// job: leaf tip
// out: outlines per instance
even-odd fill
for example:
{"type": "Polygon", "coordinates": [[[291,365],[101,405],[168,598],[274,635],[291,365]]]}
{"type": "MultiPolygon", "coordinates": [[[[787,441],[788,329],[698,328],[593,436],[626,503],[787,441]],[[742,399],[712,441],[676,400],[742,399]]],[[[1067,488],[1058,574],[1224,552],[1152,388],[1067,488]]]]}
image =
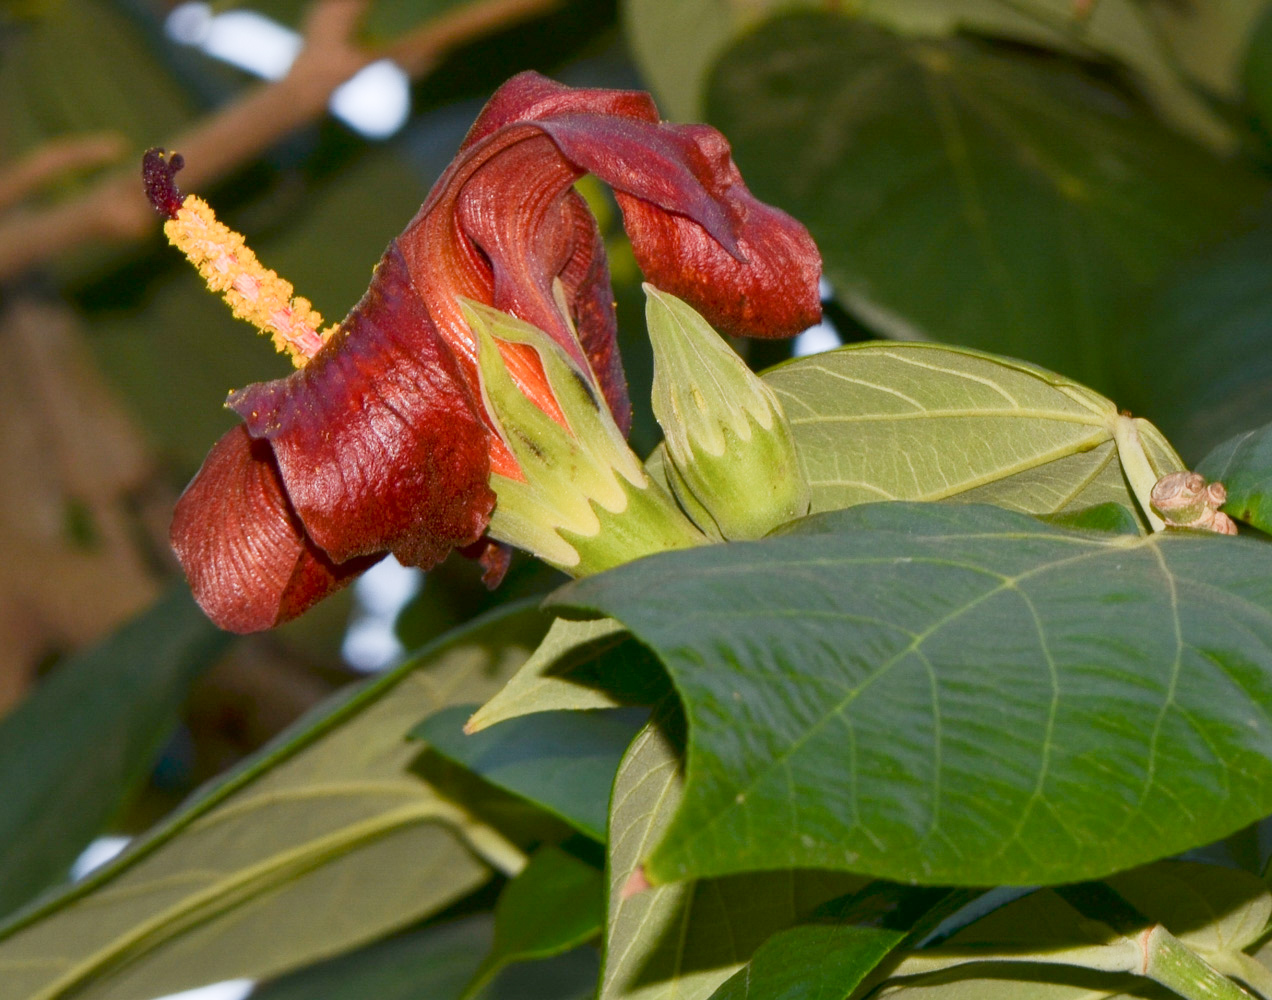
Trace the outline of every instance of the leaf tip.
{"type": "Polygon", "coordinates": [[[634,870],[625,883],[621,892],[621,899],[627,900],[654,887],[645,874],[644,866],[640,865],[634,870]]]}

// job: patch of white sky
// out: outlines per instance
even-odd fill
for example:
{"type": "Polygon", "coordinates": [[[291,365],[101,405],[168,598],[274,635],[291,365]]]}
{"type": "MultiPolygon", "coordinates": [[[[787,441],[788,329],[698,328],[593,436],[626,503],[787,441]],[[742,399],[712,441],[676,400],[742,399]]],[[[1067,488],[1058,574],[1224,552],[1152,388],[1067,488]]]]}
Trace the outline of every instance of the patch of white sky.
{"type": "Polygon", "coordinates": [[[404,567],[391,554],[362,575],[355,584],[355,610],[343,641],[342,656],[351,667],[362,672],[377,672],[388,668],[400,659],[405,651],[395,632],[394,625],[399,612],[418,592],[423,582],[423,573],[416,569],[404,567]]]}
{"type": "MultiPolygon", "coordinates": [[[[302,38],[297,32],[255,11],[239,8],[218,13],[208,3],[188,2],[174,8],[165,22],[166,33],[176,42],[198,48],[207,54],[264,79],[277,80],[285,76],[302,48],[302,38]]],[[[366,66],[332,93],[329,105],[330,112],[365,137],[385,140],[400,130],[410,116],[410,82],[405,72],[389,60],[380,60],[366,66]]]]}
{"type": "MultiPolygon", "coordinates": [[[[804,331],[797,336],[793,345],[793,356],[800,357],[820,353],[841,346],[842,340],[836,328],[828,320],[824,319],[820,323],[804,331]]],[[[833,295],[831,287],[825,278],[821,278],[819,288],[819,294],[823,302],[829,301],[833,295]]]]}

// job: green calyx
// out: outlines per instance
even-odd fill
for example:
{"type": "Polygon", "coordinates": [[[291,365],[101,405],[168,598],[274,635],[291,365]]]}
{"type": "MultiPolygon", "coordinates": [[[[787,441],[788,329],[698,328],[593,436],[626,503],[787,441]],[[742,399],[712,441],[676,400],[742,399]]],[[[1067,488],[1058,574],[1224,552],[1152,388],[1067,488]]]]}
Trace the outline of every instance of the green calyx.
{"type": "Polygon", "coordinates": [[[575,576],[589,575],[651,553],[709,542],[679,509],[673,499],[647,475],[619,431],[590,371],[585,371],[540,329],[483,304],[461,299],[466,320],[477,338],[483,402],[501,437],[518,462],[524,480],[493,474],[490,482],[498,500],[488,528],[490,536],[528,551],[575,576]],[[496,341],[529,345],[538,354],[553,395],[569,426],[568,431],[524,394],[507,370],[496,341]]]}
{"type": "Polygon", "coordinates": [[[782,406],[770,388],[744,364],[709,324],[694,309],[676,297],[645,284],[647,323],[654,351],[653,409],[666,437],[667,479],[685,511],[712,537],[733,540],[755,539],[808,511],[811,495],[782,406]]]}

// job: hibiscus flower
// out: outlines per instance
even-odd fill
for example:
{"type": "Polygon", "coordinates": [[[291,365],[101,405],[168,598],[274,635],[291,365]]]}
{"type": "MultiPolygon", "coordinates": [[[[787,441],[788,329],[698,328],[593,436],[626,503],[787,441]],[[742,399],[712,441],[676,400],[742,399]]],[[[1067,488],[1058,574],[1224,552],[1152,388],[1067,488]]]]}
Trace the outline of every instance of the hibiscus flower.
{"type": "MultiPolygon", "coordinates": [[[[519,465],[483,406],[476,337],[465,315],[466,300],[491,306],[543,330],[605,402],[625,434],[631,411],[616,342],[612,289],[598,227],[572,184],[590,171],[614,189],[637,260],[651,284],[691,302],[717,328],[733,335],[790,336],[819,320],[820,256],[804,227],[753,197],[742,181],[723,136],[707,126],[663,123],[648,94],[569,88],[524,72],[495,93],[418,213],[380,259],[367,292],[340,325],[322,330],[322,319],[194,197],[181,197],[172,178],[181,160],[152,149],[142,168],[151,201],[169,218],[166,231],[240,314],[268,331],[300,368],[290,376],[232,392],[227,403],[244,421],[219,440],[177,504],[170,538],[198,601],[215,623],[239,633],[264,629],[295,617],[391,551],[404,564],[428,568],[456,547],[483,560],[492,585],[502,574],[507,555],[484,535],[495,501],[490,474],[518,479],[519,465]]],[[[514,384],[549,417],[569,428],[545,375],[541,355],[526,343],[500,342],[497,349],[514,384]]]]}

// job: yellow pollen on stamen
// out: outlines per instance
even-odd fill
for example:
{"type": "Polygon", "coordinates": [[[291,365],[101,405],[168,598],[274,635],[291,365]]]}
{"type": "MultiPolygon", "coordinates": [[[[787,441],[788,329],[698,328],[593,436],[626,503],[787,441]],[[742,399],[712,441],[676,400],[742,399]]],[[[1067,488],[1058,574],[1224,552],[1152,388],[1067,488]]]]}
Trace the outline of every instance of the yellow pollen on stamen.
{"type": "Polygon", "coordinates": [[[197,268],[210,289],[221,294],[237,318],[250,322],[269,335],[277,350],[288,354],[296,368],[304,367],[335,330],[335,325],[322,330],[323,319],[306,298],[295,296],[292,284],[259,263],[254,252],[247,246],[244,237],[217,220],[210,206],[196,195],[187,195],[176,216],[165,223],[164,230],[171,244],[178,248],[197,268]]]}

